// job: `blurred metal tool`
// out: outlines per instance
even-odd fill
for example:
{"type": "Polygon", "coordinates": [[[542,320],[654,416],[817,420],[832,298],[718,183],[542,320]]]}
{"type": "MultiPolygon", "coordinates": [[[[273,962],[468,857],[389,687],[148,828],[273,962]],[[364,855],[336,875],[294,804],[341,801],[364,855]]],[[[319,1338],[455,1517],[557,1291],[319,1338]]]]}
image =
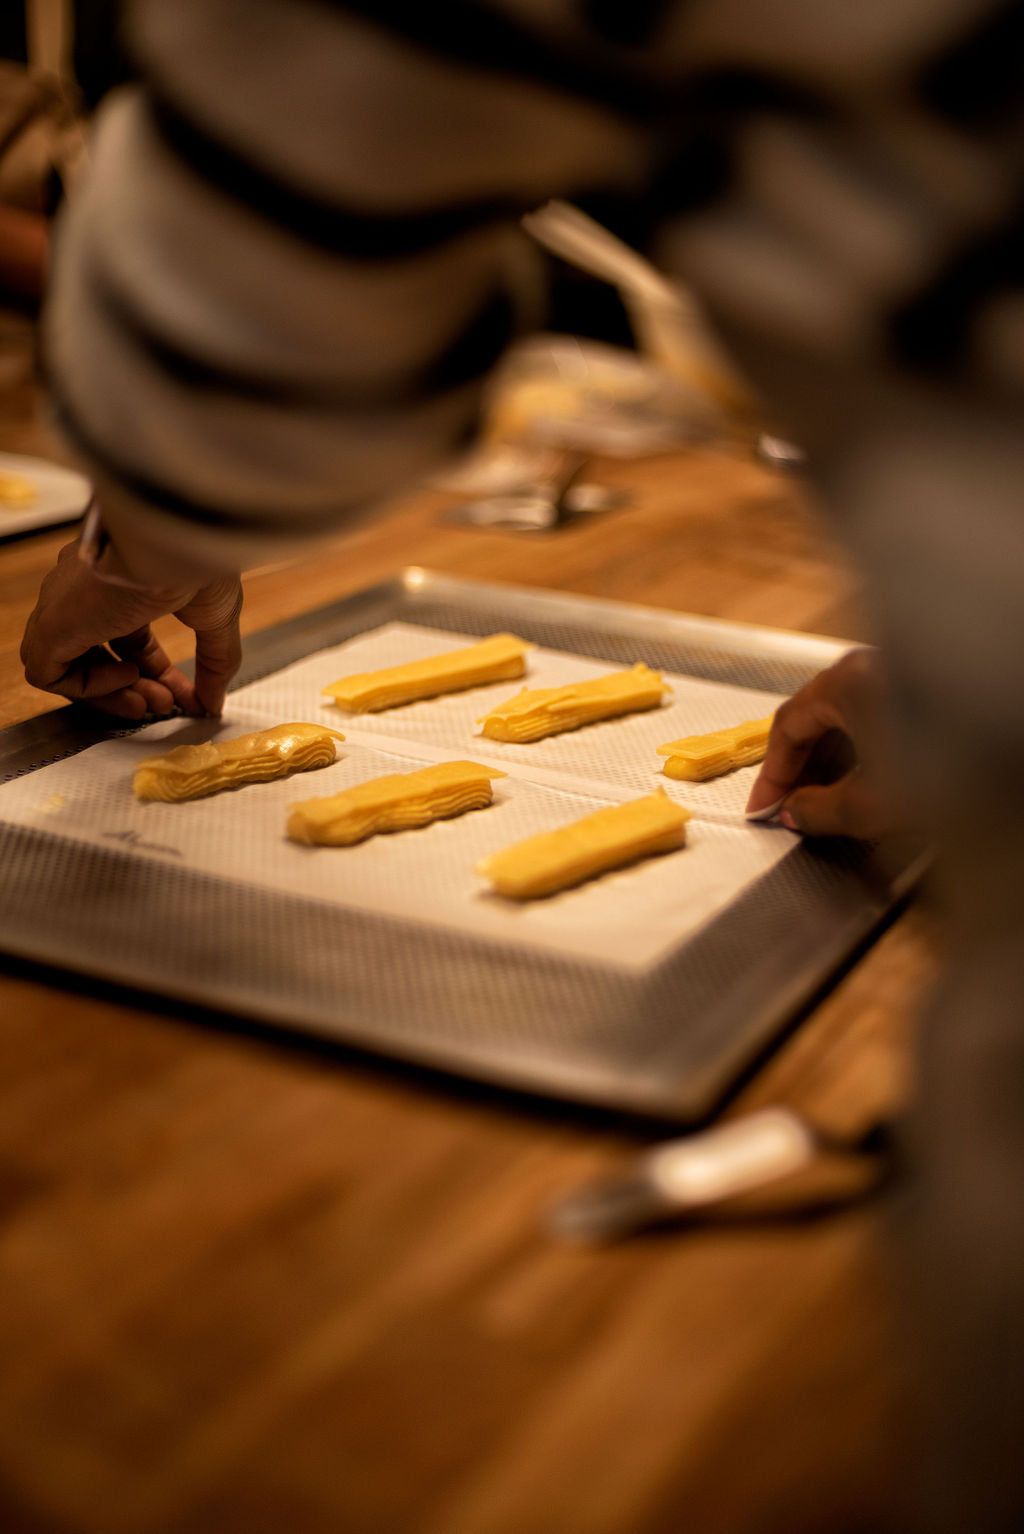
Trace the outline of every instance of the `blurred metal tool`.
{"type": "Polygon", "coordinates": [[[558,257],[616,286],[629,315],[640,350],[656,360],[669,372],[709,399],[728,414],[746,418],[757,411],[752,391],[712,332],[692,291],[664,275],[648,260],[576,206],[555,199],[521,219],[526,231],[558,257]]]}
{"type": "Polygon", "coordinates": [[[772,1107],[656,1147],[622,1174],[598,1181],[562,1199],[551,1212],[549,1222],[552,1233],[567,1240],[590,1241],[612,1240],[669,1220],[709,1220],[732,1201],[780,1183],[793,1187],[796,1197],[770,1211],[754,1209],[749,1217],[764,1219],[842,1207],[880,1186],[889,1171],[887,1126],[874,1126],[856,1142],[839,1141],[821,1133],[794,1111],[772,1107]]]}
{"type": "Polygon", "coordinates": [[[622,504],[625,496],[620,492],[577,482],[588,458],[582,454],[570,454],[565,457],[554,475],[519,490],[492,495],[448,508],[443,515],[446,521],[488,528],[523,531],[546,531],[565,524],[578,515],[610,510],[622,504]]]}

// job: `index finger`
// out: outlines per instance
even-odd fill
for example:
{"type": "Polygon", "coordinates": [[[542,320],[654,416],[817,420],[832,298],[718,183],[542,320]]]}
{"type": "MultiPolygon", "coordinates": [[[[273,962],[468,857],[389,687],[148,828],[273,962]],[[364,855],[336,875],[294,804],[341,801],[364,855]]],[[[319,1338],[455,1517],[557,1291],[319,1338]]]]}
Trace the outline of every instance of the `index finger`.
{"type": "Polygon", "coordinates": [[[825,735],[844,725],[840,713],[831,699],[823,695],[817,678],[779,708],[774,717],[763,764],[751,791],[746,808],[748,814],[763,810],[785,798],[797,785],[806,766],[816,747],[825,735]]]}
{"type": "Polygon", "coordinates": [[[197,708],[211,715],[219,716],[223,709],[228,685],[241,664],[241,643],[238,618],[235,613],[225,625],[196,629],[196,658],[194,690],[197,708]]]}

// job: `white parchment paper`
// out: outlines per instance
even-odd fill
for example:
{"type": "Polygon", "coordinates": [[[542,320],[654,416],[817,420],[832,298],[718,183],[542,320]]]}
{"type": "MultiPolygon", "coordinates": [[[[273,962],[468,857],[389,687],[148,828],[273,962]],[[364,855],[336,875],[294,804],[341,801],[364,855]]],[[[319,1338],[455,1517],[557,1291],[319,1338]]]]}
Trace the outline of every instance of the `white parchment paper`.
{"type": "Polygon", "coordinates": [[[102,744],[0,786],[0,818],[282,892],[530,945],[636,970],[654,964],[790,850],[793,838],[779,827],[747,824],[742,811],[757,768],[744,769],[707,784],[683,784],[663,777],[657,744],[769,714],[782,700],[780,696],[666,674],[673,692],[663,708],[595,725],[528,745],[509,745],[482,738],[476,722],[490,707],[525,686],[554,686],[607,673],[608,662],[539,648],[530,652],[527,677],[372,715],[347,715],[322,698],[322,687],[343,675],[400,663],[472,643],[465,636],[393,622],[231,693],[221,721],[168,720],[102,744]],[[596,809],[648,793],[659,786],[694,812],[686,847],[543,900],[520,905],[492,896],[474,870],[481,857],[536,832],[555,828],[596,809]],[[509,776],[495,782],[493,806],[414,831],[374,837],[353,848],[303,848],[288,841],[283,831],[288,805],[304,798],[332,794],[369,778],[454,758],[499,765],[509,776]],[[183,804],[138,803],[131,790],[137,762],[181,743],[228,737],[297,719],[324,722],[347,736],[332,767],[183,804]]]}

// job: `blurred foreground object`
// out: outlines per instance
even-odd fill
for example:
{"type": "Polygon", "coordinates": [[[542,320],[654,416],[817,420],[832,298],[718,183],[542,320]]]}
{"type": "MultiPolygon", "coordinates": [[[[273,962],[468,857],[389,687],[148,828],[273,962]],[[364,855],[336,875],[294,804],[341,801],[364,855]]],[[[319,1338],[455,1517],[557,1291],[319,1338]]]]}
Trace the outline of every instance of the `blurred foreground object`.
{"type": "Polygon", "coordinates": [[[731,1209],[752,1219],[797,1218],[841,1209],[864,1198],[885,1182],[889,1169],[884,1126],[873,1126],[856,1141],[838,1140],[819,1131],[790,1108],[771,1107],[656,1146],[619,1175],[599,1180],[564,1198],[551,1210],[550,1227],[554,1235],[573,1241],[611,1240],[672,1220],[694,1223],[719,1218],[731,1209]],[[783,1197],[772,1205],[740,1206],[739,1199],[777,1186],[783,1197]]]}
{"type": "Polygon", "coordinates": [[[30,456],[0,453],[0,538],[72,521],[81,516],[90,497],[91,486],[85,477],[61,465],[30,456]]]}
{"type": "Polygon", "coordinates": [[[26,64],[0,59],[0,292],[18,299],[39,300],[44,289],[49,249],[49,220],[64,190],[75,178],[85,158],[85,142],[80,99],[71,64],[72,34],[70,5],[61,0],[29,0],[25,8],[26,64]]]}
{"type": "Polygon", "coordinates": [[[563,259],[615,285],[629,314],[640,350],[699,395],[705,396],[728,415],[743,420],[757,413],[757,399],[711,333],[696,298],[682,285],[665,277],[649,261],[577,207],[556,198],[522,220],[525,227],[542,245],[563,259]]]}
{"type": "Polygon", "coordinates": [[[37,489],[32,481],[20,475],[0,473],[0,506],[6,507],[21,508],[32,505],[37,498],[37,489]]]}
{"type": "Polygon", "coordinates": [[[453,492],[494,499],[456,513],[456,519],[486,525],[545,530],[565,520],[567,514],[610,509],[619,498],[593,485],[578,482],[587,454],[619,458],[643,457],[729,436],[729,426],[718,405],[644,356],[605,343],[554,334],[533,336],[515,345],[499,366],[487,390],[481,442],[470,454],[434,476],[431,483],[453,492]]]}
{"type": "Polygon", "coordinates": [[[573,448],[615,457],[641,456],[715,438],[725,425],[716,403],[688,384],[670,375],[651,359],[607,344],[567,336],[541,335],[520,343],[510,352],[494,378],[485,425],[487,440],[501,443],[530,442],[534,444],[573,448]]]}
{"type": "MultiPolygon", "coordinates": [[[[490,384],[484,415],[483,441],[473,454],[436,481],[446,488],[482,495],[519,496],[546,504],[521,514],[517,507],[485,506],[460,518],[479,524],[547,528],[561,520],[546,503],[559,500],[549,493],[549,483],[559,470],[554,448],[624,458],[672,450],[696,443],[751,439],[761,415],[758,401],[713,336],[696,301],[684,286],[665,277],[645,258],[577,207],[555,199],[521,220],[529,234],[556,256],[615,286],[626,309],[637,343],[637,351],[571,335],[538,335],[519,342],[509,351],[490,384]]],[[[783,462],[766,454],[765,462],[783,462]]]]}
{"type": "Polygon", "coordinates": [[[32,214],[51,215],[61,190],[73,181],[84,160],[85,142],[79,94],[71,66],[72,29],[70,23],[70,7],[61,0],[28,0],[26,7],[27,64],[23,66],[9,60],[0,60],[0,202],[32,214]]]}

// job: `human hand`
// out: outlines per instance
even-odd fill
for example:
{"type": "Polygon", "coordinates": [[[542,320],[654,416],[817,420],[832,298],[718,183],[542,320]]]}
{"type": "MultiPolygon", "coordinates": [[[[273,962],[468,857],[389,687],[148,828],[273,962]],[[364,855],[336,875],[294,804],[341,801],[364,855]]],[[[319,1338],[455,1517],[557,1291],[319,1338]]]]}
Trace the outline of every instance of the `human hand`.
{"type": "Polygon", "coordinates": [[[155,591],[105,581],[78,557],[77,542],[61,549],[57,564],[43,580],[37,605],[28,620],[20,653],[30,685],[91,705],[124,719],[138,719],[147,714],[168,715],[176,706],[191,714],[221,714],[228,683],[241,662],[239,619],[242,601],[241,582],[233,575],[218,576],[203,585],[155,591]],[[170,612],[196,634],[195,681],[190,681],[170,660],[150,629],[151,621],[170,612]]]}
{"type": "Polygon", "coordinates": [[[784,801],[778,819],[789,828],[810,835],[840,835],[872,840],[905,827],[905,819],[881,779],[880,742],[885,714],[885,677],[879,652],[867,648],[852,651],[816,677],[777,710],[773,723],[765,759],[748,801],[747,814],[784,801]]]}

